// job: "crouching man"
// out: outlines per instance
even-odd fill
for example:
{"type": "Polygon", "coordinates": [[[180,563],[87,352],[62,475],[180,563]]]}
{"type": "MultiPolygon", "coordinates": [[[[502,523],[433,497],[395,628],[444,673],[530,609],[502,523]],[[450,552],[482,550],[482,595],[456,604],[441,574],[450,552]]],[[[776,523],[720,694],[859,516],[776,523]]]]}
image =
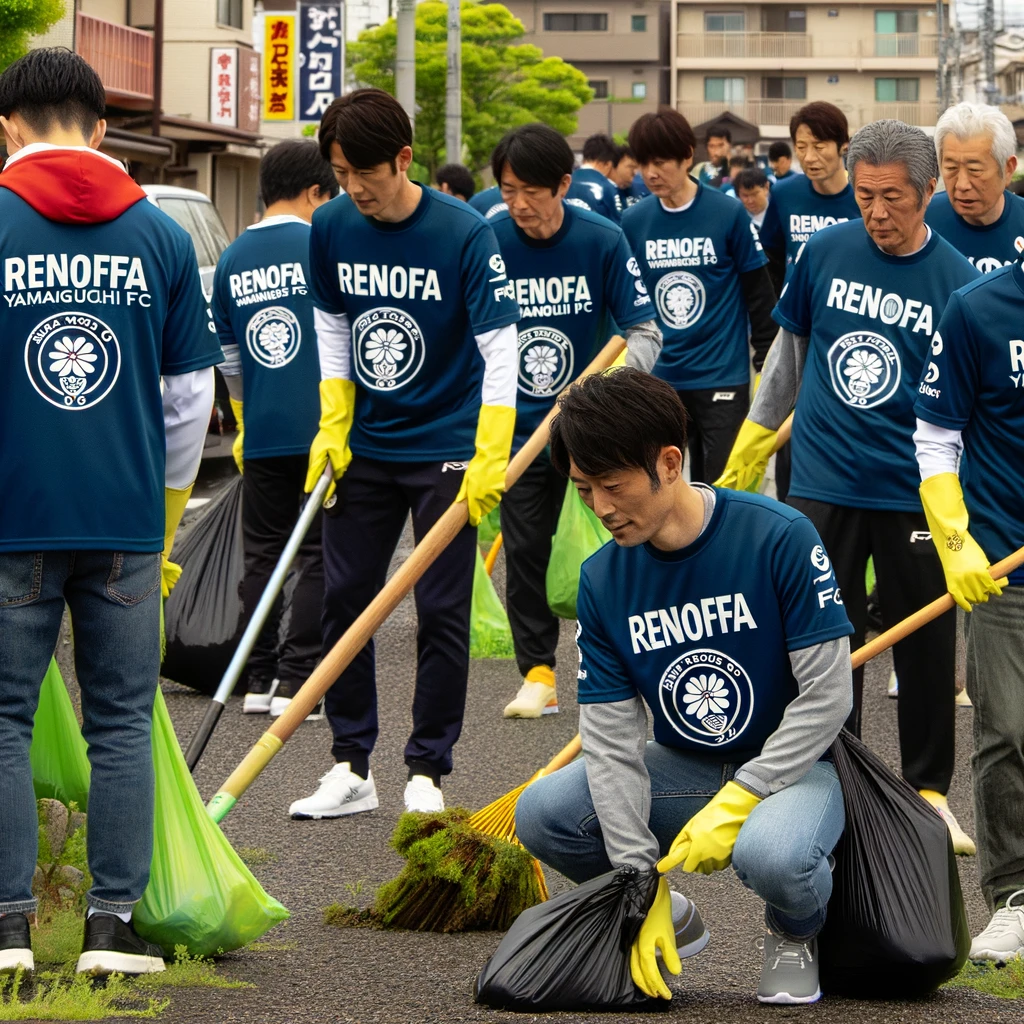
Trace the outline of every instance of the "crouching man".
{"type": "MultiPolygon", "coordinates": [[[[579,699],[584,758],[528,787],[518,802],[517,835],[533,855],[578,883],[625,865],[709,874],[733,865],[741,881],[765,900],[767,930],[758,1000],[771,1003],[811,1003],[820,997],[815,937],[822,928],[833,884],[828,859],[844,829],[844,804],[834,765],[824,757],[853,705],[848,634],[852,632],[820,537],[808,519],[790,508],[754,495],[687,483],[682,476],[686,413],[674,389],[665,382],[626,368],[577,383],[560,401],[551,436],[551,455],[615,539],[583,565],[578,598],[579,699]],[[654,741],[647,743],[647,707],[654,718],[654,741]]],[[[691,904],[662,882],[632,952],[633,980],[650,995],[670,998],[655,955],[677,974],[676,954],[691,955],[704,947],[704,928],[691,904]]]]}

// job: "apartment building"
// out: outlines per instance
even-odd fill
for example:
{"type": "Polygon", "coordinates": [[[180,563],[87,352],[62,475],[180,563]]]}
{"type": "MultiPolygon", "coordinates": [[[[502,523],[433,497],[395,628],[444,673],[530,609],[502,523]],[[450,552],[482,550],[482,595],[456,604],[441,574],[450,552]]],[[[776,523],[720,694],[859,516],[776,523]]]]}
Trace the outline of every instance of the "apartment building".
{"type": "Polygon", "coordinates": [[[669,101],[669,3],[650,0],[505,0],[507,8],[523,22],[527,32],[522,42],[539,46],[547,56],[558,56],[583,71],[595,93],[594,99],[579,111],[577,132],[568,140],[578,153],[586,136],[599,132],[625,133],[636,118],[669,101]]]}
{"type": "Polygon", "coordinates": [[[710,3],[705,0],[673,0],[671,29],[672,55],[671,102],[696,126],[713,122],[727,112],[756,128],[762,142],[788,137],[789,118],[806,102],[823,99],[843,109],[853,130],[875,119],[892,117],[923,126],[934,126],[938,112],[936,78],[938,44],[935,8],[902,0],[870,4],[829,1],[799,4],[769,0],[755,4],[710,3]]]}

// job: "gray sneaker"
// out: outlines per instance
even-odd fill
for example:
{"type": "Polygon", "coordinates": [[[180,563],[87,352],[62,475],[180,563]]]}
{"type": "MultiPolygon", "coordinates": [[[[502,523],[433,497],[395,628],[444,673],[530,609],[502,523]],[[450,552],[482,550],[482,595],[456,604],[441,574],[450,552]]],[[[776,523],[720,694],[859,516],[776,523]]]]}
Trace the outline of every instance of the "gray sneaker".
{"type": "Polygon", "coordinates": [[[757,996],[759,1002],[773,1004],[807,1004],[817,1002],[821,996],[817,959],[817,947],[816,938],[804,943],[789,940],[767,932],[763,940],[764,960],[757,996]]]}
{"type": "Polygon", "coordinates": [[[691,957],[702,951],[709,941],[710,935],[695,905],[679,892],[670,891],[673,925],[674,923],[678,955],[682,959],[691,957]]]}

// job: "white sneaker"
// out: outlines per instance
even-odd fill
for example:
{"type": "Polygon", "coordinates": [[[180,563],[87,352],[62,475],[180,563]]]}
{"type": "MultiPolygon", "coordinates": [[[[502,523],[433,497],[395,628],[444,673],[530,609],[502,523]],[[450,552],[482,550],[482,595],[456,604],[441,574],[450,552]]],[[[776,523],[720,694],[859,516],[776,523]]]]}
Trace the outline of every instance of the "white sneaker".
{"type": "Polygon", "coordinates": [[[962,689],[956,694],[955,701],[955,705],[958,707],[965,707],[972,708],[973,704],[966,689],[962,689]]]}
{"type": "Polygon", "coordinates": [[[533,719],[559,712],[555,687],[539,682],[524,680],[516,698],[505,707],[503,714],[505,718],[533,719]]]}
{"type": "Polygon", "coordinates": [[[280,680],[274,679],[265,692],[251,691],[247,692],[244,698],[242,710],[242,714],[264,714],[270,711],[273,698],[280,684],[280,680]]]}
{"type": "Polygon", "coordinates": [[[887,687],[887,696],[892,699],[898,698],[898,679],[895,670],[893,670],[890,675],[887,687]]]}
{"type": "Polygon", "coordinates": [[[407,812],[436,813],[445,810],[444,800],[440,789],[429,776],[415,775],[408,781],[404,794],[404,800],[407,812]]]}
{"type": "Polygon", "coordinates": [[[365,780],[352,772],[350,762],[340,762],[321,778],[318,790],[312,796],[293,802],[289,809],[289,815],[294,819],[313,819],[334,818],[376,809],[379,805],[371,770],[365,780]]]}
{"type": "Polygon", "coordinates": [[[976,847],[974,842],[962,829],[950,808],[946,797],[934,791],[920,790],[920,794],[936,811],[945,822],[950,833],[955,854],[959,856],[974,856],[976,852],[976,847]]]}
{"type": "MultiPolygon", "coordinates": [[[[275,718],[280,717],[290,705],[292,698],[288,697],[275,697],[270,701],[269,710],[270,717],[275,718]]],[[[314,710],[306,717],[305,721],[319,721],[325,719],[324,704],[322,700],[314,710]]]]}
{"type": "Polygon", "coordinates": [[[972,961],[993,961],[1001,964],[1016,957],[1024,957],[1024,888],[1013,893],[1007,901],[1006,905],[995,912],[988,925],[972,942],[969,957],[972,961]]]}
{"type": "Polygon", "coordinates": [[[695,905],[682,894],[674,890],[670,892],[672,918],[676,937],[678,956],[682,959],[694,956],[703,950],[709,941],[710,935],[695,905]]]}

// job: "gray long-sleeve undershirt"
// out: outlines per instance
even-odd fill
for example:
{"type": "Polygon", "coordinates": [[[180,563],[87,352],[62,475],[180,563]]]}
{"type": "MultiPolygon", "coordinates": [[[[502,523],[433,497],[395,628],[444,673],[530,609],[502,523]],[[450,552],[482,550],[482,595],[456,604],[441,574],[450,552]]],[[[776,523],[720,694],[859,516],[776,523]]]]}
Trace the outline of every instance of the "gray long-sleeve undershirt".
{"type": "MultiPolygon", "coordinates": [[[[624,701],[580,705],[580,728],[589,786],[609,859],[615,868],[628,865],[647,870],[659,858],[658,844],[648,825],[651,803],[650,781],[644,760],[647,732],[647,717],[643,699],[639,696],[624,701]]],[[[789,704],[777,729],[766,741],[760,754],[737,770],[735,781],[762,799],[797,782],[827,750],[843,726],[853,703],[849,640],[844,637],[789,653],[791,667],[799,688],[798,696],[789,704]]],[[[706,526],[714,506],[714,491],[703,487],[706,526]]]]}
{"type": "Polygon", "coordinates": [[[808,348],[808,338],[796,335],[783,328],[778,333],[768,353],[762,370],[760,386],[748,413],[748,419],[768,429],[777,430],[795,406],[800,389],[808,348]]]}
{"type": "Polygon", "coordinates": [[[651,372],[661,352],[663,345],[663,336],[655,320],[650,320],[635,325],[626,330],[627,350],[626,365],[637,368],[647,373],[651,372]]]}

